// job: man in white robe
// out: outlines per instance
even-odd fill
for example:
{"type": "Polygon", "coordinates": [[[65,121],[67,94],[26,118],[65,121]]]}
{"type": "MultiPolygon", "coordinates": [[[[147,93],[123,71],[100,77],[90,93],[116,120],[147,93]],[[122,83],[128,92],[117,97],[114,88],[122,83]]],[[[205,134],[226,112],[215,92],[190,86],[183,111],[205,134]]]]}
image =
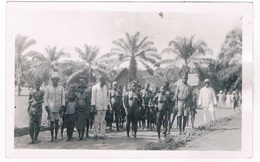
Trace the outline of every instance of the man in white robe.
{"type": "Polygon", "coordinates": [[[198,105],[199,107],[203,108],[204,123],[205,125],[207,121],[207,117],[206,115],[207,111],[209,111],[211,115],[211,117],[214,122],[215,118],[215,112],[214,107],[217,106],[217,102],[214,90],[212,89],[214,88],[209,87],[210,81],[209,79],[205,79],[204,84],[206,85],[200,91],[198,105]]]}

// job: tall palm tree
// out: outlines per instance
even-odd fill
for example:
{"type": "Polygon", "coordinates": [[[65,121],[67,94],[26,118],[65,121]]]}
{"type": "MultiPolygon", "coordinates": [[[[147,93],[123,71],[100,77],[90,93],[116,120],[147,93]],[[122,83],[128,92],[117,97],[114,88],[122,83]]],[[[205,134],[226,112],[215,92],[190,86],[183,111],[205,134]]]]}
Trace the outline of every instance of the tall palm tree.
{"type": "Polygon", "coordinates": [[[25,56],[28,52],[25,51],[31,46],[37,43],[36,42],[36,41],[32,39],[28,39],[28,37],[24,36],[20,36],[22,35],[18,34],[15,39],[15,77],[17,84],[18,92],[18,96],[21,95],[21,79],[24,67],[23,64],[25,61],[25,56]]]}
{"type": "Polygon", "coordinates": [[[80,76],[83,75],[87,76],[89,81],[93,81],[93,83],[96,79],[96,76],[100,74],[106,74],[106,67],[103,63],[102,61],[101,61],[97,58],[99,54],[100,50],[100,47],[96,46],[98,45],[92,46],[93,45],[84,44],[83,49],[76,47],[75,50],[76,51],[83,62],[82,63],[83,65],[81,69],[76,71],[68,78],[67,83],[69,83],[69,84],[79,79],[80,76]]]}
{"type": "Polygon", "coordinates": [[[49,80],[49,76],[52,71],[59,70],[59,65],[61,64],[60,60],[61,58],[70,57],[70,56],[68,53],[64,52],[64,48],[58,50],[56,46],[52,47],[48,46],[44,48],[45,52],[45,54],[34,51],[27,54],[27,57],[31,57],[32,59],[32,66],[31,70],[32,70],[34,74],[40,74],[45,77],[41,79],[45,80],[43,81],[47,81],[49,80]]]}
{"type": "Polygon", "coordinates": [[[239,28],[235,28],[228,33],[227,34],[224,42],[222,45],[221,50],[218,56],[219,62],[221,69],[218,73],[218,77],[223,81],[229,83],[231,83],[229,88],[242,88],[242,30],[239,28]]]}
{"type": "Polygon", "coordinates": [[[145,37],[140,39],[140,32],[135,33],[135,35],[130,35],[126,32],[126,40],[122,38],[113,41],[113,43],[116,47],[112,48],[110,52],[102,56],[100,59],[104,59],[111,60],[111,62],[117,63],[116,64],[118,68],[121,64],[129,63],[129,81],[135,80],[137,77],[137,69],[141,64],[147,70],[149,74],[153,74],[153,66],[160,57],[157,53],[157,49],[152,45],[155,44],[151,41],[147,41],[148,37],[145,37]]]}
{"type": "Polygon", "coordinates": [[[204,56],[208,54],[212,54],[212,51],[210,50],[205,42],[201,40],[195,41],[195,37],[194,35],[190,37],[184,37],[186,36],[174,38],[176,39],[171,41],[170,41],[167,48],[163,49],[162,54],[168,53],[169,54],[173,54],[174,58],[170,59],[164,59],[156,63],[157,67],[158,66],[165,64],[172,65],[176,65],[181,64],[185,69],[189,71],[190,68],[194,66],[193,62],[199,62],[203,60],[205,60],[200,56],[204,56]]]}

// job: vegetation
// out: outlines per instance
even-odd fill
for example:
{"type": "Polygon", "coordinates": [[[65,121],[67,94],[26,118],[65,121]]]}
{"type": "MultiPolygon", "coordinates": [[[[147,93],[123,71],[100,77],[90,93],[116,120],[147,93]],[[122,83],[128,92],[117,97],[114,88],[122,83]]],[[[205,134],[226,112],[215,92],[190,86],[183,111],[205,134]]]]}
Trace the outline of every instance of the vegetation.
{"type": "Polygon", "coordinates": [[[17,35],[15,42],[16,53],[15,58],[15,77],[17,87],[21,86],[23,79],[28,85],[32,85],[35,79],[39,78],[48,83],[50,72],[57,69],[61,74],[62,81],[71,83],[84,74],[90,81],[94,82],[97,75],[105,74],[111,82],[120,71],[121,64],[129,63],[129,74],[128,81],[136,80],[140,75],[149,80],[154,77],[158,81],[153,83],[165,81],[175,82],[179,79],[178,75],[183,69],[190,73],[198,73],[201,81],[207,78],[211,80],[215,90],[226,89],[242,89],[242,32],[240,28],[236,28],[227,33],[225,40],[221,47],[221,51],[218,56],[218,60],[207,57],[213,54],[212,52],[204,41],[200,40],[195,40],[195,36],[187,37],[177,37],[173,40],[169,42],[168,46],[159,54],[152,41],[147,37],[141,37],[140,31],[132,35],[126,32],[124,40],[123,37],[113,41],[114,46],[109,53],[100,54],[100,47],[96,45],[94,46],[85,44],[82,49],[76,46],[75,50],[81,60],[77,62],[69,59],[61,62],[61,58],[70,58],[69,54],[65,52],[63,48],[58,50],[56,46],[52,47],[48,46],[45,49],[45,55],[36,51],[25,52],[30,46],[36,43],[33,39],[29,40],[25,36],[17,35]],[[164,54],[169,54],[174,57],[165,59],[161,59],[164,54]],[[146,73],[143,73],[141,69],[145,69],[146,73]],[[167,65],[164,69],[162,65],[167,65]]]}

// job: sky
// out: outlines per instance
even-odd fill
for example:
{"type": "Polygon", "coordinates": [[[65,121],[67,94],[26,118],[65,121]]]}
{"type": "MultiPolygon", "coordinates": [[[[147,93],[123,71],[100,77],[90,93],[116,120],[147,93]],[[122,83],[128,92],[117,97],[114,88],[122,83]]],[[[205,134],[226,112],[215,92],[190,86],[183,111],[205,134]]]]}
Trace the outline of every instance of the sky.
{"type": "MultiPolygon", "coordinates": [[[[212,57],[216,58],[225,39],[225,35],[235,27],[242,27],[242,18],[243,14],[241,8],[238,4],[233,5],[223,4],[191,4],[187,5],[169,4],[104,4],[96,3],[92,4],[86,3],[27,3],[22,2],[18,3],[8,3],[7,8],[7,44],[10,49],[14,50],[14,41],[17,34],[27,36],[31,39],[36,40],[37,44],[31,47],[30,50],[35,50],[44,53],[44,49],[47,45],[59,47],[58,49],[64,48],[64,51],[70,53],[72,59],[78,60],[78,55],[74,49],[77,47],[83,48],[83,44],[94,45],[101,47],[100,55],[108,53],[112,47],[116,47],[111,42],[120,38],[126,38],[125,33],[133,35],[137,32],[141,33],[140,38],[148,36],[148,40],[152,41],[160,54],[163,49],[167,47],[169,42],[179,36],[184,36],[189,37],[195,34],[195,40],[202,40],[206,42],[208,46],[214,53],[212,57]],[[161,12],[163,13],[163,18],[158,14],[161,12]]],[[[167,58],[170,56],[164,54],[162,58],[167,58]]]]}

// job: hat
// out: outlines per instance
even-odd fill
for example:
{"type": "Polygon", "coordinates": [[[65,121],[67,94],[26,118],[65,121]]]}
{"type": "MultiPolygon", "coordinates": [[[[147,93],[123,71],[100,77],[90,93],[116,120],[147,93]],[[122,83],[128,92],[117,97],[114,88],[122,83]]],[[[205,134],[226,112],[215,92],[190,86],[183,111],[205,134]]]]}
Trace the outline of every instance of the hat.
{"type": "Polygon", "coordinates": [[[209,79],[205,79],[204,82],[205,83],[210,83],[210,80],[209,79]]]}
{"type": "Polygon", "coordinates": [[[231,92],[234,94],[236,94],[236,91],[231,92]]]}
{"type": "Polygon", "coordinates": [[[51,78],[59,78],[59,73],[55,71],[53,73],[52,71],[51,78]]]}
{"type": "Polygon", "coordinates": [[[220,94],[221,93],[224,91],[220,90],[220,94]]]}
{"type": "Polygon", "coordinates": [[[99,77],[99,81],[101,79],[105,79],[107,77],[104,75],[100,75],[99,77]]]}

